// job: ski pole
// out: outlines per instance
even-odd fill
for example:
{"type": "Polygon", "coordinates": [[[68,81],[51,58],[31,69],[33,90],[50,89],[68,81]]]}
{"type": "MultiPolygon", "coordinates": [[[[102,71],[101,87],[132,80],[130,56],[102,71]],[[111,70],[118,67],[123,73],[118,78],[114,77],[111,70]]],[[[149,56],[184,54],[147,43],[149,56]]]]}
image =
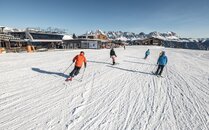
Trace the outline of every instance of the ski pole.
{"type": "Polygon", "coordinates": [[[86,69],[85,67],[81,78],[81,83],[82,81],[84,76],[85,70],[86,69]]]}
{"type": "Polygon", "coordinates": [[[166,73],[168,77],[168,73],[167,64],[166,66],[166,73]]]}
{"type": "Polygon", "coordinates": [[[74,62],[72,62],[68,68],[62,73],[64,73],[71,67],[74,62]]]}
{"type": "Polygon", "coordinates": [[[159,65],[155,65],[152,71],[152,72],[156,72],[157,66],[159,65]]]}

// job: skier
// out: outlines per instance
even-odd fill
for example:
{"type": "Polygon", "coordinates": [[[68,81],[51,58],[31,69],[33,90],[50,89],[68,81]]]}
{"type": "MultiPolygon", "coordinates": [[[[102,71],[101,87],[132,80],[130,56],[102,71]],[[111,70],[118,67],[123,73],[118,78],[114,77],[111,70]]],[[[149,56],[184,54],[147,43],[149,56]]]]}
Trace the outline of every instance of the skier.
{"type": "Polygon", "coordinates": [[[149,49],[145,52],[145,56],[144,59],[148,59],[147,58],[150,54],[150,50],[149,49]]]}
{"type": "Polygon", "coordinates": [[[159,54],[159,56],[161,56],[163,52],[162,50],[159,54]]]}
{"type": "Polygon", "coordinates": [[[75,61],[75,67],[74,68],[67,79],[65,80],[68,81],[72,81],[72,78],[78,74],[84,62],[84,67],[86,68],[87,63],[86,59],[84,55],[84,53],[82,50],[79,55],[76,55],[73,59],[73,64],[75,61]]]}
{"type": "Polygon", "coordinates": [[[160,75],[160,77],[162,73],[164,68],[168,61],[166,54],[165,56],[165,51],[162,51],[161,54],[158,59],[157,63],[158,67],[156,72],[155,73],[156,75],[160,75]]]}
{"type": "Polygon", "coordinates": [[[124,49],[125,51],[126,47],[124,44],[124,49]]]}
{"type": "Polygon", "coordinates": [[[115,65],[115,57],[117,57],[117,55],[116,55],[114,50],[113,47],[110,51],[110,58],[112,58],[113,65],[115,65]]]}

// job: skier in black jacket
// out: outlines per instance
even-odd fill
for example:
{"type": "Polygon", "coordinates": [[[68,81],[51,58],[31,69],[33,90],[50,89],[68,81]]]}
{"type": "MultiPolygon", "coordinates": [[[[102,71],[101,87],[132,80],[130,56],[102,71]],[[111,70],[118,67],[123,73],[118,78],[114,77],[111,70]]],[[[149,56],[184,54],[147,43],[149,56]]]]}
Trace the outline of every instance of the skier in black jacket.
{"type": "Polygon", "coordinates": [[[114,50],[113,47],[110,51],[110,58],[112,58],[113,65],[115,65],[115,57],[117,57],[117,55],[116,55],[114,50]]]}

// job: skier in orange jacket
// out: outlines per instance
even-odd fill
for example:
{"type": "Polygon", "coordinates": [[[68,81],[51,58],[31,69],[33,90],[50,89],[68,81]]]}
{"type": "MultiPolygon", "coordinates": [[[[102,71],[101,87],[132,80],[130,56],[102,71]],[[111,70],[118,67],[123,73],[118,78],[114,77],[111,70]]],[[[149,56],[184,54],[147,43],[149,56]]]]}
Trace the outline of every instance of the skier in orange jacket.
{"type": "Polygon", "coordinates": [[[70,72],[70,76],[65,80],[69,81],[70,80],[71,81],[74,76],[78,75],[79,72],[84,62],[84,65],[85,69],[87,64],[86,57],[85,58],[84,53],[82,50],[79,55],[76,55],[73,59],[73,64],[75,61],[75,66],[71,73],[70,72]]]}

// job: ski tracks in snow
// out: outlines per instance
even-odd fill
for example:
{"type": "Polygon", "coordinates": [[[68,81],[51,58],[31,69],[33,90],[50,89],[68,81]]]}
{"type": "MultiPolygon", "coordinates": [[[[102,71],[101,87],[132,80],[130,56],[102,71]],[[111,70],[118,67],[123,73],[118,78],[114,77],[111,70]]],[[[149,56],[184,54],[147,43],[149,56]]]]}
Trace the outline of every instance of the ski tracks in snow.
{"type": "MultiPolygon", "coordinates": [[[[209,96],[207,92],[208,91],[204,91],[200,90],[203,89],[204,89],[204,86],[202,82],[200,85],[199,80],[198,82],[196,78],[196,82],[193,78],[185,78],[188,77],[194,77],[190,75],[185,73],[182,74],[176,70],[171,69],[173,68],[169,68],[170,70],[169,76],[170,74],[174,80],[172,81],[174,82],[172,86],[169,88],[175,88],[177,93],[179,96],[172,97],[177,99],[176,100],[174,106],[175,107],[179,108],[180,111],[175,111],[178,116],[178,119],[179,120],[178,123],[181,124],[181,128],[188,129],[188,128],[191,129],[195,127],[195,129],[208,129],[208,123],[207,125],[208,117],[208,110],[207,108],[208,98],[204,98],[209,96]],[[202,95],[196,94],[200,92],[201,91],[201,92],[202,95]],[[198,89],[197,89],[194,91],[193,89],[197,87],[198,89]],[[191,126],[191,124],[194,124],[194,126],[191,126]],[[201,89],[200,88],[199,90],[199,86],[201,86],[201,89]],[[179,118],[183,118],[181,119],[180,120],[179,118]],[[180,98],[180,99],[177,98],[181,97],[180,98]],[[183,119],[183,123],[182,120],[182,119],[183,119]]],[[[173,80],[168,80],[171,81],[173,80]]]]}
{"type": "MultiPolygon", "coordinates": [[[[49,129],[80,130],[150,130],[156,129],[165,130],[171,130],[186,129],[190,130],[195,129],[207,130],[209,126],[209,82],[208,80],[209,72],[203,70],[208,66],[208,62],[201,58],[200,59],[194,56],[202,57],[198,54],[191,54],[195,57],[189,59],[190,51],[183,50],[173,51],[176,49],[167,49],[168,58],[175,62],[170,62],[163,72],[164,78],[157,77],[150,72],[157,70],[155,65],[160,49],[152,47],[150,58],[143,60],[144,54],[139,52],[144,52],[148,49],[145,47],[127,47],[126,50],[120,48],[116,49],[117,56],[116,62],[121,63],[112,67],[109,55],[109,50],[86,50],[88,62],[83,81],[79,82],[82,72],[71,82],[65,82],[64,74],[60,72],[56,72],[55,66],[59,66],[59,70],[65,70],[65,65],[59,64],[64,62],[68,58],[63,58],[63,53],[67,56],[69,52],[59,52],[49,53],[38,53],[33,55],[34,59],[25,61],[27,64],[22,67],[20,58],[15,65],[21,69],[12,70],[11,66],[2,70],[4,77],[1,81],[0,105],[0,129],[49,129]],[[39,65],[42,69],[46,68],[53,72],[41,71],[32,72],[28,65],[31,61],[34,68],[39,65]],[[45,63],[41,57],[46,58],[50,56],[49,63],[45,63]],[[13,73],[19,73],[24,72],[14,77],[13,73]],[[54,59],[60,59],[55,64],[54,59]],[[12,76],[11,80],[5,76],[12,76]],[[201,63],[194,62],[197,60],[201,63]],[[52,67],[51,63],[54,63],[52,67]]],[[[74,51],[71,55],[77,54],[74,51]]],[[[10,63],[15,62],[11,60],[10,63]]],[[[73,68],[72,66],[69,71],[73,68]]]]}

